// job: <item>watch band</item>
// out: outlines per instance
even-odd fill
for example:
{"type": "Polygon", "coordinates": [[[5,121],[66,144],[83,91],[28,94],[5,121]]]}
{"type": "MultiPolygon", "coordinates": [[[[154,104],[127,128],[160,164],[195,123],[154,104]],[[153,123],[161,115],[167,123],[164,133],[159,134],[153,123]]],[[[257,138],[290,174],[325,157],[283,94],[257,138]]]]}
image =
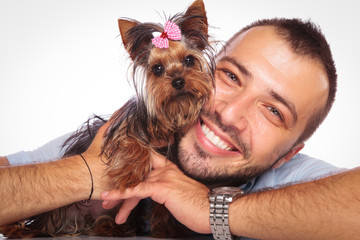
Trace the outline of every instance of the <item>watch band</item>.
{"type": "Polygon", "coordinates": [[[237,196],[243,194],[243,191],[237,187],[235,192],[234,188],[217,188],[222,190],[220,191],[215,189],[211,191],[209,196],[210,206],[210,221],[211,229],[213,236],[215,240],[233,240],[238,238],[234,236],[230,233],[229,223],[229,210],[228,212],[229,205],[234,199],[237,196]],[[231,191],[227,192],[228,189],[231,189],[231,191]]]}

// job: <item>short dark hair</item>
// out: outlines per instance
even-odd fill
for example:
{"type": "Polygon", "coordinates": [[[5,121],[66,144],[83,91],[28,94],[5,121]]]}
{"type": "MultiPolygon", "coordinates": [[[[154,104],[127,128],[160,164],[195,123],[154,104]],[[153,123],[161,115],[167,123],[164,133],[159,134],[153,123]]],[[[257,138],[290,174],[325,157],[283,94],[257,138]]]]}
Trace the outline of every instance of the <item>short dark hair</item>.
{"type": "Polygon", "coordinates": [[[318,62],[323,66],[328,78],[329,90],[326,103],[324,107],[316,110],[308,119],[306,126],[303,132],[299,137],[296,142],[297,143],[303,142],[310,138],[319,126],[324,120],[328,114],[334,102],[337,88],[337,74],[335,65],[329,45],[319,26],[318,26],[309,20],[280,18],[275,18],[271,19],[265,19],[256,21],[245,27],[235,34],[230,39],[225,46],[232,42],[237,36],[254,27],[261,26],[270,26],[274,27],[277,34],[285,40],[296,54],[309,57],[318,62]]]}

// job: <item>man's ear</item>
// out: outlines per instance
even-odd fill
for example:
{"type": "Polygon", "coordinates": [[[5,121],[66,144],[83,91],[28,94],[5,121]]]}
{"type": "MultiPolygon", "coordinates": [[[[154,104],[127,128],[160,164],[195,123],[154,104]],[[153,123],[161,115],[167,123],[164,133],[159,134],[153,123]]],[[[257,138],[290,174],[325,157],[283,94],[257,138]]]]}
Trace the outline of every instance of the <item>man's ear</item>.
{"type": "Polygon", "coordinates": [[[304,148],[304,143],[298,143],[282,158],[272,167],[274,169],[279,168],[283,163],[287,162],[297,154],[300,150],[304,148]]]}

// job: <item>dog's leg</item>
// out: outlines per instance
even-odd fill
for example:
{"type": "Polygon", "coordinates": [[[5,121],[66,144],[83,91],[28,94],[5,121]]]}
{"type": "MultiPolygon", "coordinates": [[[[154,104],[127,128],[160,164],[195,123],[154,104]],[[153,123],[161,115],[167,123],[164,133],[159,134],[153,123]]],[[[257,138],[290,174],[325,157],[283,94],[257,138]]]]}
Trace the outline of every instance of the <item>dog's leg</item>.
{"type": "Polygon", "coordinates": [[[110,159],[107,175],[111,178],[113,183],[116,188],[122,191],[127,188],[134,187],[144,180],[149,173],[151,168],[149,148],[142,145],[135,139],[127,136],[123,136],[119,141],[118,149],[115,153],[110,159]]]}

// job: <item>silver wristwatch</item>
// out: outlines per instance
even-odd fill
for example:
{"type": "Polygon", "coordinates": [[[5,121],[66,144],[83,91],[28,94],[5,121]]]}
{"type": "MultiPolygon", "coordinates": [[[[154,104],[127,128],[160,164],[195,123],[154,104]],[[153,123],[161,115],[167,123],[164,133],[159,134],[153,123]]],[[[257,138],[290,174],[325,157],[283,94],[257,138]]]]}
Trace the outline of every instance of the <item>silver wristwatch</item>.
{"type": "Polygon", "coordinates": [[[228,208],[230,203],[241,196],[245,192],[239,188],[235,187],[219,187],[211,190],[209,194],[210,208],[210,221],[211,229],[213,236],[215,240],[230,240],[237,239],[231,234],[229,226],[229,215],[228,208]]]}

